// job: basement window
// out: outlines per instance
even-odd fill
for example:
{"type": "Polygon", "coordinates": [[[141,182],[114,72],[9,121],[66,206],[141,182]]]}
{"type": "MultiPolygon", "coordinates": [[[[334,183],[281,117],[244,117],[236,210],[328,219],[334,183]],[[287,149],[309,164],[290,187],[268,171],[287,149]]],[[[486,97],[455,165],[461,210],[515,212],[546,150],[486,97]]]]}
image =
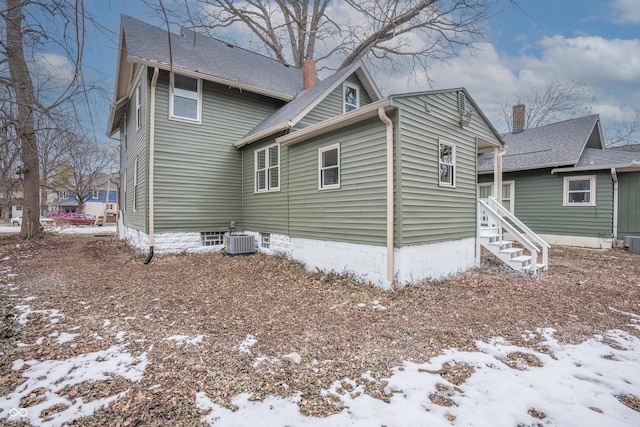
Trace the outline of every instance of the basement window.
{"type": "Polygon", "coordinates": [[[261,233],[261,247],[264,248],[268,249],[270,246],[270,233],[261,233]]]}
{"type": "Polygon", "coordinates": [[[596,183],[596,175],[590,175],[588,176],[582,176],[564,177],[564,195],[563,206],[596,206],[596,197],[595,193],[596,183]]]}
{"type": "Polygon", "coordinates": [[[200,234],[201,242],[202,246],[219,246],[224,244],[224,239],[225,231],[211,231],[209,232],[201,232],[200,234]]]}

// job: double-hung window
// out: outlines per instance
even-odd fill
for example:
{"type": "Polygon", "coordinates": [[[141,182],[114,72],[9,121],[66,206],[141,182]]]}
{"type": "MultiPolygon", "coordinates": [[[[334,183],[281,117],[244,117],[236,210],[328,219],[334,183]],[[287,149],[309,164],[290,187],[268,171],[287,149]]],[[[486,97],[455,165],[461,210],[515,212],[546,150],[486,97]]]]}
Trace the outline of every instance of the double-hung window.
{"type": "Polygon", "coordinates": [[[255,151],[255,191],[257,192],[272,191],[279,190],[280,173],[279,162],[279,144],[274,144],[262,149],[255,151]]]}
{"type": "Polygon", "coordinates": [[[455,144],[439,141],[439,185],[444,186],[455,187],[456,183],[455,174],[456,174],[455,157],[455,144]]]}
{"type": "Polygon", "coordinates": [[[355,85],[347,83],[344,83],[343,88],[343,112],[346,113],[353,110],[359,108],[359,87],[355,85]]]}
{"type": "Polygon", "coordinates": [[[142,106],[141,95],[140,86],[138,86],[135,90],[135,96],[136,118],[136,130],[140,129],[142,125],[142,106]]]}
{"type": "Polygon", "coordinates": [[[138,200],[139,196],[138,191],[138,157],[136,157],[135,160],[134,168],[133,173],[133,210],[134,212],[138,210],[138,200]]]}
{"type": "Polygon", "coordinates": [[[563,206],[596,206],[596,197],[595,193],[596,187],[596,175],[590,175],[588,176],[582,176],[564,177],[564,195],[563,206]]]}
{"type": "Polygon", "coordinates": [[[185,120],[199,122],[201,114],[201,80],[194,78],[177,74],[173,74],[173,81],[172,91],[170,99],[170,115],[171,117],[185,120]]]}
{"type": "Polygon", "coordinates": [[[318,151],[319,181],[319,189],[331,189],[340,188],[340,148],[339,144],[334,144],[329,146],[321,148],[318,151]]]}

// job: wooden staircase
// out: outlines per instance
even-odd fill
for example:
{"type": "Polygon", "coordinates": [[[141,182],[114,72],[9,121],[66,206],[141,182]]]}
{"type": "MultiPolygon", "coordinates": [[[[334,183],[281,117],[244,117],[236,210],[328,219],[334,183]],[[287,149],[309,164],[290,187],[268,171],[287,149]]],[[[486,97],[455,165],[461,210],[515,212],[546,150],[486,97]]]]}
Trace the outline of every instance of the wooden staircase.
{"type": "Polygon", "coordinates": [[[478,201],[477,253],[480,254],[480,246],[485,248],[504,263],[515,270],[535,275],[539,272],[548,270],[548,253],[549,245],[494,199],[490,197],[489,199],[478,201]],[[513,241],[503,239],[504,232],[508,232],[513,241]]]}

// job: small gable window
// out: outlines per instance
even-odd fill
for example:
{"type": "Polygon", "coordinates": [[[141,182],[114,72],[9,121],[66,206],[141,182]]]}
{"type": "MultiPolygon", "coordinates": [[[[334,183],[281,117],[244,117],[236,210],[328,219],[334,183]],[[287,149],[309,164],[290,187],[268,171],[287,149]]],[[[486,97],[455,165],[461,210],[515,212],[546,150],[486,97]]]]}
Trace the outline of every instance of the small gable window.
{"type": "Polygon", "coordinates": [[[456,170],[455,163],[455,144],[439,141],[439,185],[444,186],[455,187],[456,182],[455,177],[456,170]]]}
{"type": "Polygon", "coordinates": [[[343,112],[345,113],[359,108],[359,87],[355,85],[347,83],[344,83],[343,88],[343,112]]]}
{"type": "Polygon", "coordinates": [[[171,117],[192,121],[200,122],[201,98],[201,80],[177,74],[174,74],[172,92],[170,100],[170,113],[171,117]]]}
{"type": "Polygon", "coordinates": [[[339,144],[333,144],[333,145],[321,148],[318,151],[319,173],[319,189],[331,189],[340,188],[340,148],[339,144]]]}
{"type": "Polygon", "coordinates": [[[563,206],[596,206],[596,201],[595,192],[596,178],[596,175],[584,176],[564,177],[564,195],[563,206]]]}
{"type": "Polygon", "coordinates": [[[280,176],[279,163],[279,144],[273,144],[263,149],[255,151],[255,191],[257,192],[272,191],[279,190],[279,180],[280,176]]]}

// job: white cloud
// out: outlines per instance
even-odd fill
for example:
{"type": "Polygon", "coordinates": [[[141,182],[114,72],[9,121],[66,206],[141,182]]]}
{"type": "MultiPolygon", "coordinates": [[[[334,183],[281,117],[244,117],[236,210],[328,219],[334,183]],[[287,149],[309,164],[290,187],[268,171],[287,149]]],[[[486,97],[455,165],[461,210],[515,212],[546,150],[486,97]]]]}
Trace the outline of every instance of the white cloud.
{"type": "Polygon", "coordinates": [[[36,83],[41,87],[48,89],[63,89],[67,87],[72,83],[75,73],[75,66],[65,56],[50,52],[45,52],[34,55],[33,62],[33,76],[36,83]]]}
{"type": "Polygon", "coordinates": [[[640,2],[637,0],[614,0],[609,4],[613,10],[615,22],[623,24],[635,24],[640,23],[640,2]]]}

